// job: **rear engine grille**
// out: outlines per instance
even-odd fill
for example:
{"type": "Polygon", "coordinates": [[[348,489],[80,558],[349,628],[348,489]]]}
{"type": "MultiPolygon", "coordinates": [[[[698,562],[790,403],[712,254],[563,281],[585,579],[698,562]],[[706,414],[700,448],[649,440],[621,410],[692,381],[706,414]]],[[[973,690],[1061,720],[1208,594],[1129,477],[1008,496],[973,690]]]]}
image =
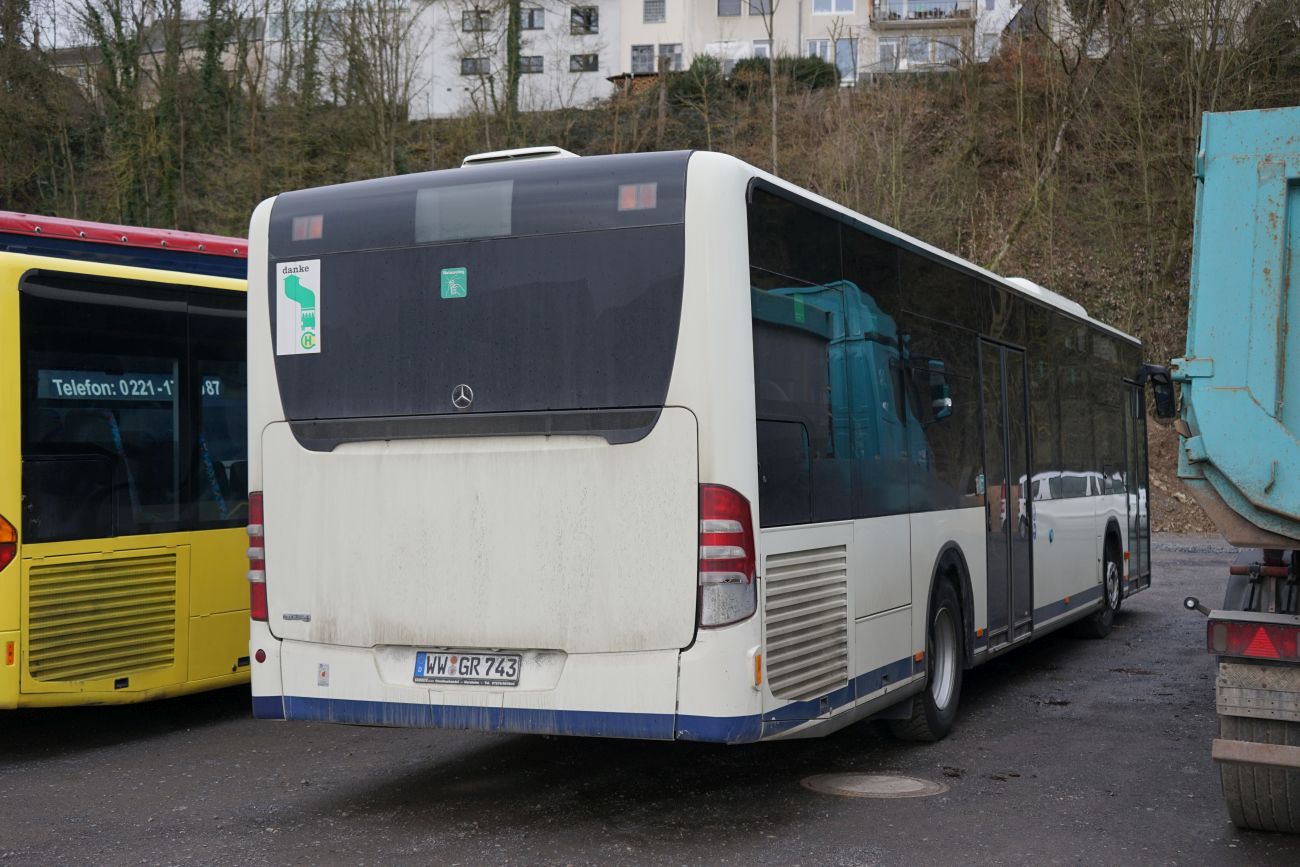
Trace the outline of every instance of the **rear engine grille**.
{"type": "Polygon", "coordinates": [[[845,545],[772,555],[766,558],[765,583],[766,675],[773,695],[779,698],[800,700],[817,697],[848,682],[847,586],[845,545]]]}
{"type": "Polygon", "coordinates": [[[33,679],[49,682],[71,682],[118,676],[138,671],[172,666],[175,656],[177,554],[162,554],[32,566],[29,572],[29,619],[28,668],[33,679]]]}

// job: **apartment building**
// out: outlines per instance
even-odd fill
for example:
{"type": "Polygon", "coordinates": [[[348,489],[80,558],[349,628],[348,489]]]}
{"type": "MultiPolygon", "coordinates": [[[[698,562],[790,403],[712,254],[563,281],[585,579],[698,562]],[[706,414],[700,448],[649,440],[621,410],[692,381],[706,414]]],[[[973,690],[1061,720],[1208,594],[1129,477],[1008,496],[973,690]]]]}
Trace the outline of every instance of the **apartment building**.
{"type": "MultiPolygon", "coordinates": [[[[384,87],[392,89],[389,99],[409,105],[412,120],[498,111],[506,102],[506,43],[509,6],[504,0],[375,0],[366,2],[303,0],[298,9],[271,15],[267,51],[270,79],[292,74],[292,65],[307,49],[308,34],[315,28],[322,98],[332,99],[338,82],[348,78],[347,64],[357,62],[354,54],[372,54],[384,87]]],[[[585,105],[613,93],[609,79],[620,72],[618,58],[619,0],[523,0],[520,11],[520,59],[519,108],[525,112],[585,105]]]]}
{"type": "Polygon", "coordinates": [[[941,69],[990,56],[996,49],[998,37],[1020,4],[1011,0],[622,0],[620,61],[625,71],[636,75],[656,72],[659,57],[668,57],[671,69],[684,69],[697,54],[717,55],[728,67],[743,58],[768,56],[772,54],[817,56],[836,65],[845,84],[878,74],[941,69]]]}
{"type": "MultiPolygon", "coordinates": [[[[520,110],[535,111],[587,105],[614,92],[609,78],[619,73],[619,44],[620,8],[618,0],[575,0],[561,3],[550,0],[525,0],[521,5],[520,110]]],[[[506,3],[475,0],[437,0],[422,7],[423,27],[430,35],[411,102],[414,117],[445,117],[478,110],[491,112],[504,103],[506,84],[506,3]]]]}

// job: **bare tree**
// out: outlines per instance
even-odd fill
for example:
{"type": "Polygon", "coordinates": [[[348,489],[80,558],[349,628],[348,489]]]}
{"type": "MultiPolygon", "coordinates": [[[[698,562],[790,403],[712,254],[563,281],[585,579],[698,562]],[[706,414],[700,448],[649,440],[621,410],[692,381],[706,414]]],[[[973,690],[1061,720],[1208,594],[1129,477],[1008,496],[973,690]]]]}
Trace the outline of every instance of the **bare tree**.
{"type": "Polygon", "coordinates": [[[771,169],[773,174],[778,174],[778,113],[777,68],[776,58],[777,48],[774,36],[775,18],[782,0],[749,0],[751,14],[760,14],[768,42],[768,61],[770,105],[770,147],[771,169]]]}
{"type": "Polygon", "coordinates": [[[408,121],[419,64],[430,37],[417,9],[405,0],[346,0],[338,15],[331,19],[330,39],[340,49],[345,70],[345,92],[348,103],[359,110],[378,162],[377,169],[381,174],[394,174],[397,169],[397,151],[403,128],[408,121]]]}

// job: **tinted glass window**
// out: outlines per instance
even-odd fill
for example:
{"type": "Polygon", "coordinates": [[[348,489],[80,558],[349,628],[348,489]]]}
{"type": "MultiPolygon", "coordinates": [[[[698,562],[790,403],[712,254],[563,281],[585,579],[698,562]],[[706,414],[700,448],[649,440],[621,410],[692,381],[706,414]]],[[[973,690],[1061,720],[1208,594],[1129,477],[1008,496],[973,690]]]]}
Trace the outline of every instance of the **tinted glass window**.
{"type": "Polygon", "coordinates": [[[979,281],[950,266],[909,251],[902,251],[900,255],[903,304],[906,310],[928,318],[957,324],[973,331],[987,331],[990,313],[987,287],[979,281]]]}
{"type": "Polygon", "coordinates": [[[1052,312],[1035,305],[1029,305],[1027,311],[1027,362],[1029,378],[1031,440],[1033,461],[1034,499],[1046,500],[1059,498],[1061,462],[1060,449],[1060,417],[1057,399],[1057,382],[1059,375],[1057,360],[1059,353],[1052,327],[1052,312]]]}
{"type": "Polygon", "coordinates": [[[982,492],[981,413],[977,355],[978,339],[972,331],[910,315],[905,319],[910,401],[914,443],[911,476],[911,507],[915,512],[979,504],[973,497],[982,492]]]}
{"type": "Polygon", "coordinates": [[[855,463],[854,516],[861,517],[902,513],[908,509],[908,456],[916,451],[915,430],[908,422],[908,406],[905,394],[907,375],[902,354],[904,336],[900,324],[900,301],[898,291],[898,250],[894,245],[846,224],[842,229],[847,335],[845,342],[849,383],[851,438],[855,463]]]}
{"type": "Polygon", "coordinates": [[[180,289],[46,275],[25,280],[21,297],[24,532],[28,541],[85,538],[236,525],[246,521],[246,460],[243,298],[180,289]],[[243,489],[233,486],[230,477],[243,475],[243,489]]]}
{"type": "Polygon", "coordinates": [[[277,342],[276,371],[281,397],[290,420],[381,418],[464,413],[584,410],[663,406],[675,353],[682,298],[684,153],[605,158],[553,159],[431,173],[289,194],[278,199],[272,214],[272,251],[281,258],[269,264],[271,330],[276,335],[280,314],[311,316],[315,346],[307,353],[277,342]],[[318,240],[292,241],[293,226],[315,211],[322,217],[318,240]],[[302,293],[293,271],[305,267],[317,282],[301,310],[289,302],[302,293]],[[472,391],[472,403],[452,405],[453,393],[463,385],[472,391]]]}
{"type": "MultiPolygon", "coordinates": [[[[289,420],[453,414],[452,392],[463,383],[473,390],[473,402],[460,411],[472,413],[651,407],[663,406],[675,353],[682,295],[683,237],[681,225],[451,243],[393,250],[333,254],[320,258],[319,353],[275,356],[278,384],[289,420]],[[456,274],[458,293],[446,290],[447,274],[456,274]]],[[[271,304],[273,334],[277,315],[271,304]]]]}
{"type": "Polygon", "coordinates": [[[826,285],[840,280],[842,275],[840,255],[840,223],[800,204],[760,189],[754,191],[749,212],[750,266],[801,282],[826,285]]]}
{"type": "Polygon", "coordinates": [[[270,221],[270,254],[275,260],[308,259],[327,253],[400,247],[445,240],[545,234],[680,223],[683,219],[687,152],[517,161],[378,179],[280,194],[274,203],[270,221]]]}
{"type": "Polygon", "coordinates": [[[1096,485],[1087,484],[1087,476],[1097,474],[1094,446],[1092,393],[1089,370],[1090,358],[1087,348],[1088,329],[1083,324],[1058,318],[1052,325],[1058,352],[1058,398],[1060,411],[1062,471],[1066,471],[1062,491],[1066,497],[1091,495],[1096,485]]]}
{"type": "Polygon", "coordinates": [[[1010,290],[997,286],[985,287],[990,305],[990,311],[986,334],[1001,341],[1019,346],[1025,345],[1025,328],[1024,319],[1028,304],[1024,299],[1010,290]]]}
{"type": "Polygon", "coordinates": [[[763,526],[841,519],[851,514],[851,466],[844,358],[843,351],[831,351],[841,315],[837,309],[839,295],[826,287],[788,286],[766,292],[757,288],[753,290],[755,379],[760,489],[760,518],[763,526]]]}

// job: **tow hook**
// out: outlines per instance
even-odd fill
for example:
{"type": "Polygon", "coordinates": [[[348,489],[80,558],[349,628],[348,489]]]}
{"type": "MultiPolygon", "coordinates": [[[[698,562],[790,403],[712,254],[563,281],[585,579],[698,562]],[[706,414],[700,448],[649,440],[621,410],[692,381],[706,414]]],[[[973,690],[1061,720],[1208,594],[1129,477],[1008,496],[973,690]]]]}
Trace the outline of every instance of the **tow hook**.
{"type": "Polygon", "coordinates": [[[1184,599],[1183,604],[1186,609],[1190,611],[1194,611],[1206,616],[1210,615],[1210,609],[1201,603],[1197,597],[1189,596],[1184,599]]]}

